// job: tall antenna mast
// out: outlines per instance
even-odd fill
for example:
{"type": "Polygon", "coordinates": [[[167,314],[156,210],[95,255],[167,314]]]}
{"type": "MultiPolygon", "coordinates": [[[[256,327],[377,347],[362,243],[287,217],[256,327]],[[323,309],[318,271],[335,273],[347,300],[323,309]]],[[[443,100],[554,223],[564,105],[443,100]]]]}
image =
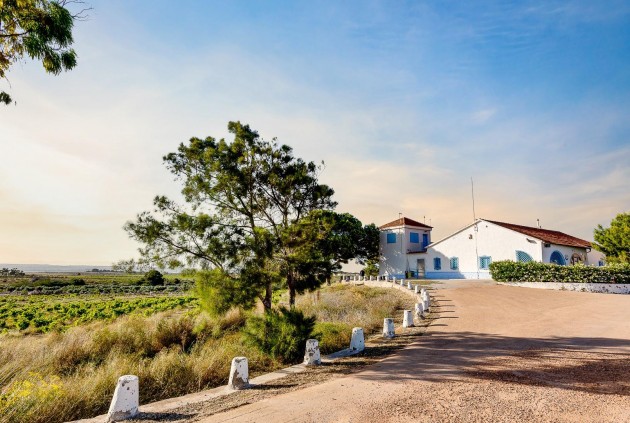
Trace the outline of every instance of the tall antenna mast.
{"type": "Polygon", "coordinates": [[[471,178],[471,187],[472,201],[473,217],[473,221],[476,221],[475,205],[474,192],[474,184],[472,176],[471,178]]]}
{"type": "Polygon", "coordinates": [[[471,176],[471,192],[472,196],[473,216],[473,221],[475,236],[474,234],[475,246],[476,261],[477,275],[477,279],[480,279],[480,268],[478,248],[478,229],[476,221],[475,205],[474,196],[474,186],[473,179],[471,176]]]}

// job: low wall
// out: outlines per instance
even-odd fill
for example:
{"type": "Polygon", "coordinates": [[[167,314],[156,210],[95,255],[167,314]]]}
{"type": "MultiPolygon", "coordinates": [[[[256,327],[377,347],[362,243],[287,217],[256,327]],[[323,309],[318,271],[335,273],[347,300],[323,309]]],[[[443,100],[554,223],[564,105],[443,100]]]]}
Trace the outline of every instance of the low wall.
{"type": "Polygon", "coordinates": [[[616,284],[594,283],[573,283],[551,282],[498,282],[498,284],[504,285],[543,289],[564,290],[570,291],[602,293],[625,294],[630,294],[630,284],[616,284]]]}
{"type": "Polygon", "coordinates": [[[406,287],[406,282],[408,281],[412,283],[412,286],[419,283],[423,280],[405,280],[405,286],[399,285],[400,279],[396,279],[396,284],[390,281],[372,281],[368,280],[360,281],[347,281],[341,282],[348,284],[363,285],[368,287],[385,288],[392,288],[397,289],[409,295],[418,301],[420,297],[419,294],[415,294],[414,290],[412,288],[411,290],[406,287]]]}

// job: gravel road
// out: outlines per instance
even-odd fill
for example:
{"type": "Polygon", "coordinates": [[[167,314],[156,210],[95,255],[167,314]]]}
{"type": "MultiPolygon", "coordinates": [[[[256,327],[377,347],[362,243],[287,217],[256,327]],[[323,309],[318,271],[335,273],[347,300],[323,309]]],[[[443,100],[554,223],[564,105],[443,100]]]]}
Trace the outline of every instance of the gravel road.
{"type": "Polygon", "coordinates": [[[440,307],[439,318],[433,322],[428,331],[406,348],[361,371],[344,376],[339,374],[323,382],[252,401],[248,405],[235,404],[233,409],[212,415],[198,416],[194,420],[205,422],[454,422],[630,422],[630,296],[542,290],[466,282],[445,284],[445,289],[432,291],[440,307]]]}

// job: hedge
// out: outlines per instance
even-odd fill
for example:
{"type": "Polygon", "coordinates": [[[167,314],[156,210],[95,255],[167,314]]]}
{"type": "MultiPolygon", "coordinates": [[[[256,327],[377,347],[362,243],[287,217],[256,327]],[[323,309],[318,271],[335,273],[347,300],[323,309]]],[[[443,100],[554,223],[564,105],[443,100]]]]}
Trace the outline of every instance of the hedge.
{"type": "Polygon", "coordinates": [[[494,262],[490,264],[490,272],[493,279],[500,282],[554,282],[577,283],[630,283],[630,264],[618,264],[601,267],[588,266],[581,264],[566,266],[535,262],[530,262],[524,263],[507,260],[494,262]]]}

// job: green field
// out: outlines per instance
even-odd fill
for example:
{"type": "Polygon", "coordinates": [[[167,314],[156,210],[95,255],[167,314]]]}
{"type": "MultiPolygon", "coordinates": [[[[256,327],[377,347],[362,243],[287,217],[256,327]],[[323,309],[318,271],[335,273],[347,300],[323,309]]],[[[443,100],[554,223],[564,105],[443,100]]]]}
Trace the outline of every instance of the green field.
{"type": "Polygon", "coordinates": [[[19,331],[30,333],[45,333],[51,331],[63,331],[69,327],[100,320],[111,320],[124,315],[139,314],[146,316],[159,312],[182,307],[196,307],[197,301],[194,297],[181,295],[173,296],[162,295],[147,297],[107,297],[92,295],[52,295],[30,296],[12,296],[0,297],[0,332],[19,331]]]}

